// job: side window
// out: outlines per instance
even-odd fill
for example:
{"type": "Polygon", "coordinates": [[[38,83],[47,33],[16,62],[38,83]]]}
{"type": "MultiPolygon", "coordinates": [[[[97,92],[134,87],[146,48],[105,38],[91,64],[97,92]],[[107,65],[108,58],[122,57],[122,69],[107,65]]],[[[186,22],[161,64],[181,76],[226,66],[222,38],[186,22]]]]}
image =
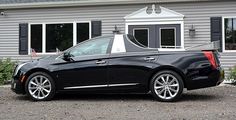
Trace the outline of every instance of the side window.
{"type": "Polygon", "coordinates": [[[77,46],[70,51],[70,55],[73,57],[81,56],[86,55],[98,55],[107,54],[107,50],[110,42],[111,40],[111,38],[96,38],[98,39],[89,40],[82,43],[77,46]]]}

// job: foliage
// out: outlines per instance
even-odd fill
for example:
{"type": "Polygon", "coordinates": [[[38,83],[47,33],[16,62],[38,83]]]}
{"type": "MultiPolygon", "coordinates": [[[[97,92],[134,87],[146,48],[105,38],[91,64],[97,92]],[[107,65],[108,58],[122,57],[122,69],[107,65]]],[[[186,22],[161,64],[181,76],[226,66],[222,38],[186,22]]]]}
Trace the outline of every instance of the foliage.
{"type": "Polygon", "coordinates": [[[16,62],[14,62],[9,58],[8,58],[4,60],[0,60],[0,85],[5,84],[7,81],[12,79],[12,75],[14,70],[14,68],[16,64],[16,62]]]}
{"type": "Polygon", "coordinates": [[[233,67],[229,69],[229,74],[227,79],[233,83],[236,83],[236,66],[233,67]]]}

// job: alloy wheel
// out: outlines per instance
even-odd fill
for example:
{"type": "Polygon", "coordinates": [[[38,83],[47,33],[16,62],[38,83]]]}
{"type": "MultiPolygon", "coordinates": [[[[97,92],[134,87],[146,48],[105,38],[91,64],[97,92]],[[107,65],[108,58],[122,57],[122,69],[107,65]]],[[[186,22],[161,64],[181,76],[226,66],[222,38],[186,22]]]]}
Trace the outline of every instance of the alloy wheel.
{"type": "Polygon", "coordinates": [[[38,75],[34,76],[34,77],[30,79],[28,86],[28,90],[31,96],[36,99],[43,99],[45,98],[51,93],[52,87],[50,80],[46,77],[42,75],[38,75]]]}
{"type": "Polygon", "coordinates": [[[179,90],[179,86],[180,86],[178,81],[176,77],[170,74],[163,74],[159,76],[155,79],[154,84],[154,88],[156,95],[162,99],[171,99],[173,98],[178,94],[179,90]]]}

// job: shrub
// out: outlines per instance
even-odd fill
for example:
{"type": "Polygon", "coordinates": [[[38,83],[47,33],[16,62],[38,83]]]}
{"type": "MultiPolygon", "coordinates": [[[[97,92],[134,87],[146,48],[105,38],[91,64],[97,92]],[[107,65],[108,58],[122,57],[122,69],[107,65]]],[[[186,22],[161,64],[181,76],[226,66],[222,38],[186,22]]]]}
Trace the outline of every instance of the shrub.
{"type": "Polygon", "coordinates": [[[229,74],[227,79],[233,83],[236,83],[236,66],[233,67],[229,69],[229,74]]]}
{"type": "Polygon", "coordinates": [[[9,58],[8,58],[4,60],[0,60],[0,85],[7,83],[7,81],[12,79],[12,75],[14,70],[14,68],[16,64],[16,62],[14,62],[9,58]]]}

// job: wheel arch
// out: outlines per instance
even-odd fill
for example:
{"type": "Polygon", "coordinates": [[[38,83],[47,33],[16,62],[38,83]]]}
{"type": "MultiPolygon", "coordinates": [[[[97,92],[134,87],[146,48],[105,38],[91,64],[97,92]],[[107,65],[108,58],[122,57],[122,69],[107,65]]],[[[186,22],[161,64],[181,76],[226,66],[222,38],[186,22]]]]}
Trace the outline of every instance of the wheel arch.
{"type": "Polygon", "coordinates": [[[172,66],[164,65],[166,66],[161,66],[154,69],[151,74],[149,78],[148,84],[149,86],[150,81],[151,81],[155,74],[161,71],[168,70],[175,72],[179,75],[180,75],[180,76],[182,79],[184,84],[184,88],[188,88],[187,87],[186,79],[188,78],[186,78],[184,73],[179,69],[173,66],[172,66]]]}
{"type": "MultiPolygon", "coordinates": [[[[47,74],[52,78],[55,83],[55,85],[57,85],[56,82],[55,78],[51,73],[49,70],[42,68],[36,68],[32,69],[26,72],[25,74],[26,78],[23,83],[24,86],[27,80],[30,75],[36,72],[43,72],[47,74]]],[[[57,88],[57,87],[56,86],[56,88],[57,88]]]]}

